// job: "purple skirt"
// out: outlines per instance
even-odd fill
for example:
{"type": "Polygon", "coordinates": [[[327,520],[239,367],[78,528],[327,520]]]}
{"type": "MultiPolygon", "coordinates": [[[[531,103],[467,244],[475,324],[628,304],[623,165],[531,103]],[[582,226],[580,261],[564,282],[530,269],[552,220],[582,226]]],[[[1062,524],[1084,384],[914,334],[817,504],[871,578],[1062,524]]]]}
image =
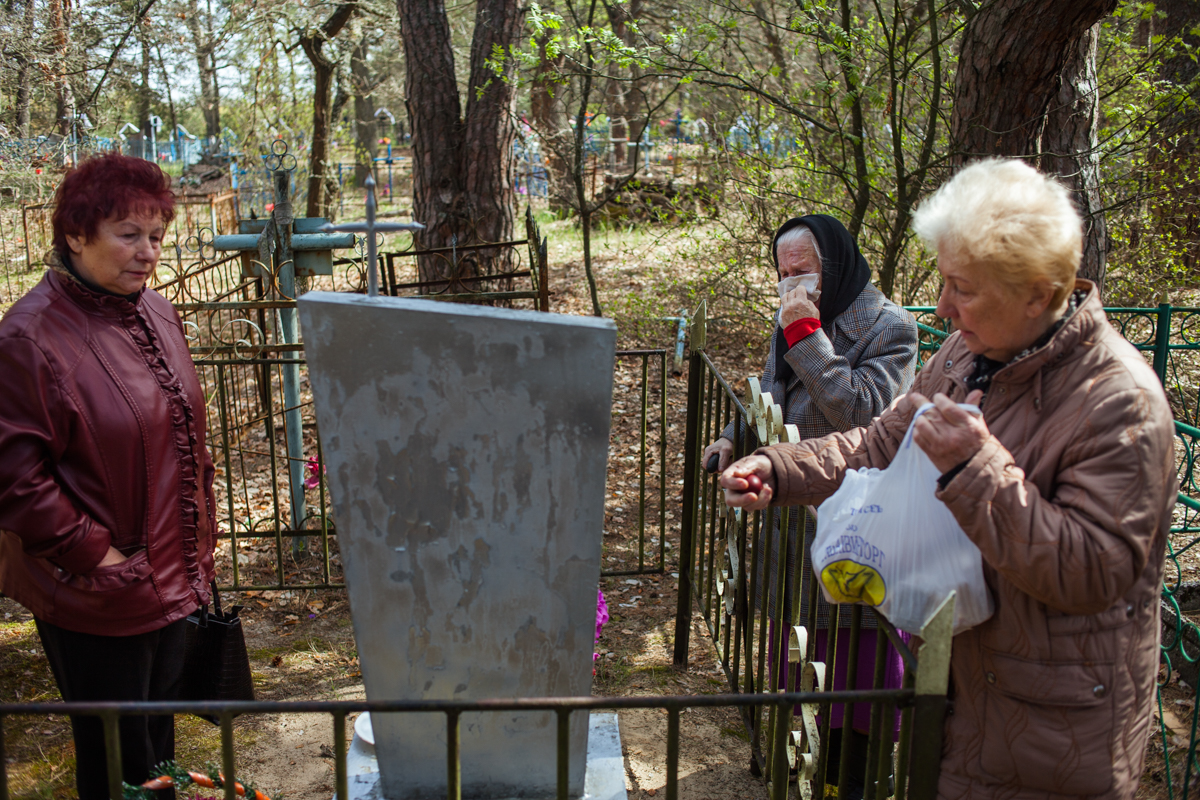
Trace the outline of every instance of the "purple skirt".
{"type": "MultiPolygon", "coordinates": [[[[879,633],[876,629],[863,629],[860,636],[856,670],[856,689],[871,689],[874,675],[879,633]]],[[[832,671],[832,684],[825,687],[825,691],[838,691],[846,688],[849,654],[849,629],[841,629],[837,652],[837,661],[832,671]]],[[[885,642],[883,689],[901,688],[904,671],[903,659],[890,642],[885,642]]],[[[768,633],[770,678],[771,686],[776,689],[782,688],[777,681],[776,674],[786,671],[786,650],[776,665],[776,621],[770,620],[768,633]]],[[[869,733],[871,704],[857,703],[853,706],[853,728],[862,733],[869,733]]],[[[816,661],[826,662],[829,637],[827,629],[818,629],[816,633],[816,661]]],[[[834,704],[831,708],[831,728],[843,727],[844,704],[834,704]]],[[[789,691],[798,691],[800,674],[798,668],[791,677],[789,691]]],[[[899,734],[900,714],[897,708],[893,723],[893,738],[899,734]]],[[[907,634],[899,630],[900,638],[907,644],[912,638],[907,634]]],[[[830,683],[830,675],[827,663],[826,680],[830,683]]]]}

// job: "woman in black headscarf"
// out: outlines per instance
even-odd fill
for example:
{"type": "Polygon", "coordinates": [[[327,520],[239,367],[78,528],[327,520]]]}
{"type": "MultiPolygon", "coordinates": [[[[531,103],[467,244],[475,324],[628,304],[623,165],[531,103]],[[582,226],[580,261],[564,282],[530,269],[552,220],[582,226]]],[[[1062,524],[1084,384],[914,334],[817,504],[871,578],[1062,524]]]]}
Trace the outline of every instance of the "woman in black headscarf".
{"type": "MultiPolygon", "coordinates": [[[[778,277],[781,303],[760,385],[784,409],[784,423],[795,424],[802,438],[813,438],[866,425],[896,398],[909,390],[915,377],[918,337],[915,320],[870,283],[870,269],[852,236],[838,220],[824,213],[789,219],[778,229],[772,243],[772,256],[778,277]]],[[[775,531],[764,544],[767,557],[758,559],[760,574],[759,587],[765,587],[769,617],[777,620],[775,602],[778,586],[774,557],[781,539],[775,531]]],[[[704,452],[703,462],[724,471],[734,459],[732,423],[704,452]]],[[[801,622],[808,620],[807,585],[795,592],[795,562],[789,558],[784,594],[785,620],[790,619],[793,600],[799,594],[801,622]]],[[[857,686],[869,686],[873,676],[875,635],[861,637],[857,686]]],[[[819,652],[829,623],[829,607],[818,594],[817,638],[819,652]]],[[[798,508],[789,515],[789,553],[798,550],[798,520],[805,515],[798,508]]],[[[865,760],[865,736],[850,737],[857,751],[851,756],[852,772],[865,760]]],[[[856,705],[853,728],[866,732],[869,704],[856,705]]],[[[834,671],[834,687],[844,686],[847,669],[844,647],[834,671]]],[[[754,431],[743,424],[740,437],[746,454],[755,450],[754,431]]],[[[889,658],[888,680],[897,681],[901,667],[898,658],[889,658]]],[[[805,560],[816,528],[811,517],[805,527],[805,560]]],[[[864,627],[877,627],[869,609],[864,614],[864,627]]],[[[841,714],[835,706],[832,725],[841,726],[841,714]]],[[[840,625],[849,626],[849,614],[842,614],[840,625]]],[[[850,789],[842,797],[862,797],[850,789]]],[[[833,736],[833,744],[840,744],[841,736],[833,736]]]]}

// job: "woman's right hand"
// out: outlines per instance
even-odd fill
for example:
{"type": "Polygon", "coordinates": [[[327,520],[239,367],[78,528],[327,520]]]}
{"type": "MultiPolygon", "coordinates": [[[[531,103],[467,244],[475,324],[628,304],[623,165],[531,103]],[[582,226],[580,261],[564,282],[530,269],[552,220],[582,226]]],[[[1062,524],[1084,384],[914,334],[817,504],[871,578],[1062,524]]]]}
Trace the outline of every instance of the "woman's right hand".
{"type": "Polygon", "coordinates": [[[750,455],[739,460],[723,472],[719,482],[724,489],[726,505],[752,511],[761,510],[769,505],[775,493],[775,481],[771,462],[763,455],[750,455]]]}
{"type": "Polygon", "coordinates": [[[99,568],[114,566],[124,562],[128,559],[118,550],[110,545],[107,552],[97,566],[99,568]]]}
{"type": "Polygon", "coordinates": [[[818,307],[809,298],[807,290],[802,286],[797,286],[790,291],[781,299],[780,322],[782,328],[786,328],[797,320],[811,318],[820,319],[820,313],[818,307]]]}
{"type": "Polygon", "coordinates": [[[723,437],[710,444],[704,451],[702,457],[702,465],[707,470],[707,465],[712,455],[717,454],[719,459],[716,471],[722,472],[728,468],[733,459],[733,443],[728,439],[723,437]]]}

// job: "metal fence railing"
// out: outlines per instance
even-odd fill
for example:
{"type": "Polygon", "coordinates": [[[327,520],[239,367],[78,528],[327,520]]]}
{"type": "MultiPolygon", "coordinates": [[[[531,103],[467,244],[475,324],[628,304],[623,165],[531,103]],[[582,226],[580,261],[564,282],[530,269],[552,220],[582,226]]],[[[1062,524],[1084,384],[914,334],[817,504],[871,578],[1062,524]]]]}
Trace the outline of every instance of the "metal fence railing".
{"type": "Polygon", "coordinates": [[[950,654],[937,651],[939,615],[922,633],[923,646],[914,654],[909,639],[880,617],[868,622],[861,605],[829,605],[828,619],[818,624],[818,587],[811,574],[803,534],[811,511],[803,507],[773,508],[748,514],[724,506],[716,474],[708,474],[700,462],[703,448],[733,422],[735,459],[750,451],[745,430],[753,427],[760,442],[799,441],[766,394],[741,400],[705,352],[705,306],[692,319],[686,433],[679,586],[674,645],[674,665],[686,669],[694,608],[713,639],[730,691],[747,693],[806,690],[817,684],[825,689],[887,693],[898,687],[914,691],[911,702],[870,704],[866,715],[861,700],[824,708],[820,714],[777,708],[745,708],[742,718],[757,769],[776,786],[787,777],[787,742],[802,742],[810,756],[797,778],[806,786],[801,796],[826,797],[826,786],[844,792],[853,782],[863,784],[866,798],[933,796],[936,790],[947,685],[921,670],[950,654]],[[867,727],[866,741],[855,744],[854,728],[867,727]],[[890,662],[901,660],[903,677],[898,681],[890,662]],[[807,603],[793,602],[792,591],[807,594],[807,603]],[[862,662],[869,661],[867,674],[859,674],[862,662]]]}
{"type": "MultiPolygon", "coordinates": [[[[781,411],[755,392],[753,381],[745,397],[736,393],[705,352],[705,323],[703,302],[691,327],[680,576],[675,645],[675,664],[686,665],[692,614],[699,613],[711,636],[732,691],[771,691],[781,684],[771,668],[789,645],[787,626],[803,626],[811,660],[817,628],[817,591],[800,538],[812,509],[782,508],[746,515],[724,507],[715,475],[707,474],[700,463],[702,449],[733,422],[735,458],[748,453],[746,430],[754,429],[758,442],[790,441],[796,435],[783,424],[781,411]],[[796,563],[794,584],[807,594],[806,610],[785,595],[789,561],[796,563]],[[792,618],[780,621],[772,609],[786,609],[792,618]]],[[[1189,558],[1200,541],[1200,494],[1195,459],[1200,430],[1195,427],[1200,343],[1200,310],[1162,305],[1156,308],[1112,308],[1105,311],[1124,336],[1144,354],[1166,387],[1177,417],[1177,457],[1181,489],[1167,547],[1168,571],[1163,594],[1162,656],[1165,672],[1158,690],[1160,737],[1168,797],[1186,797],[1200,773],[1194,687],[1200,684],[1200,630],[1193,618],[1200,610],[1200,583],[1183,579],[1197,570],[1189,558]],[[1172,703],[1179,713],[1164,710],[1164,703],[1172,703]]],[[[862,607],[833,607],[823,624],[831,653],[845,647],[853,665],[867,637],[877,638],[873,689],[879,687],[885,640],[904,656],[906,685],[910,685],[908,647],[884,619],[875,633],[864,630],[862,607]]],[[[948,323],[935,316],[933,307],[911,307],[919,326],[920,364],[939,349],[950,333],[948,323]]],[[[757,759],[767,769],[780,722],[773,713],[765,719],[747,714],[743,719],[757,759]]],[[[872,716],[870,762],[887,748],[879,717],[872,716]]],[[[911,730],[906,719],[899,730],[901,751],[911,730]]],[[[813,779],[814,796],[821,796],[823,772],[813,779]]],[[[848,688],[853,688],[854,670],[847,671],[848,688]]],[[[829,744],[827,719],[821,741],[829,744]]]]}
{"type": "Polygon", "coordinates": [[[531,207],[527,207],[525,217],[526,239],[507,242],[462,243],[446,247],[424,250],[409,249],[381,253],[386,294],[465,302],[510,302],[528,299],[535,310],[550,311],[547,243],[534,220],[531,207]],[[529,288],[517,288],[527,281],[529,288]]]}
{"type": "MultiPolygon", "coordinates": [[[[428,725],[432,736],[444,731],[446,738],[446,799],[462,800],[462,728],[464,715],[521,711],[554,714],[557,733],[557,800],[567,800],[570,782],[569,735],[572,714],[603,710],[662,709],[667,713],[667,737],[665,745],[665,799],[678,800],[680,743],[684,735],[681,714],[691,708],[737,707],[761,717],[764,711],[787,719],[797,707],[806,723],[836,703],[870,704],[872,708],[923,707],[940,696],[935,690],[940,686],[942,703],[947,679],[952,606],[923,649],[915,684],[891,690],[826,691],[819,677],[807,691],[724,694],[692,696],[535,698],[511,698],[470,701],[452,700],[118,703],[50,703],[0,704],[0,756],[4,754],[4,724],[7,719],[53,715],[99,716],[105,734],[110,800],[124,800],[118,720],[124,716],[201,714],[218,718],[221,733],[220,768],[224,800],[237,800],[237,784],[244,779],[234,739],[233,717],[240,715],[324,714],[333,720],[330,746],[337,798],[349,798],[347,716],[358,713],[418,715],[412,724],[428,725]],[[442,714],[444,727],[427,722],[431,713],[442,714]]],[[[786,737],[782,733],[775,745],[775,778],[771,795],[773,800],[784,800],[788,795],[788,764],[793,764],[803,776],[814,769],[816,752],[803,737],[786,737]]],[[[938,752],[928,746],[912,749],[912,759],[899,774],[910,776],[898,784],[897,798],[935,798],[938,752]]],[[[7,760],[0,757],[0,800],[9,799],[7,760]]],[[[821,665],[809,665],[809,672],[819,675],[821,665]]]]}
{"type": "MultiPolygon", "coordinates": [[[[302,343],[285,334],[285,315],[294,313],[296,299],[280,291],[281,282],[235,253],[225,255],[213,249],[214,231],[205,227],[185,239],[171,264],[165,257],[156,289],[175,305],[187,331],[195,365],[207,399],[208,446],[216,467],[215,493],[220,552],[229,562],[229,588],[237,590],[334,589],[343,587],[335,524],[331,516],[302,343]]],[[[607,561],[605,575],[662,574],[666,568],[668,406],[667,349],[623,350],[617,353],[622,418],[635,421],[633,426],[614,425],[614,436],[637,437],[634,454],[623,442],[620,466],[626,472],[632,457],[638,469],[636,487],[621,489],[622,503],[636,505],[636,514],[613,515],[614,561],[607,561]]],[[[365,291],[366,257],[360,246],[356,255],[333,258],[332,274],[307,277],[301,290],[365,291]]],[[[530,214],[526,216],[528,240],[503,245],[519,259],[527,253],[534,267],[523,274],[533,281],[534,308],[547,308],[546,244],[530,214]]],[[[468,298],[435,293],[421,297],[461,301],[468,298]]],[[[470,299],[497,300],[470,294],[470,299]]]]}

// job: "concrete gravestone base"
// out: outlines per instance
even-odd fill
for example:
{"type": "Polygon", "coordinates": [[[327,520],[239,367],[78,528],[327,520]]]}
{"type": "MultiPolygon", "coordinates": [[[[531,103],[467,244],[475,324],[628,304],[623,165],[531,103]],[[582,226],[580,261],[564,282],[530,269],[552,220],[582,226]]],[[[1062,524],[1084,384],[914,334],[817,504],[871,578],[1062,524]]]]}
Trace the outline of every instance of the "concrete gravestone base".
{"type": "MultiPolygon", "coordinates": [[[[592,712],[590,718],[583,800],[627,800],[624,759],[621,747],[618,719],[616,712],[592,712]]],[[[375,755],[369,715],[365,714],[358,719],[368,725],[355,724],[355,735],[347,754],[348,800],[385,800],[381,790],[378,763],[375,755]],[[368,742],[360,734],[360,728],[367,728],[368,742]]]]}
{"type": "MultiPolygon", "coordinates": [[[[313,292],[299,300],[310,380],[368,699],[475,699],[590,695],[616,328],[609,320],[391,298],[313,292]]],[[[460,726],[464,798],[550,797],[556,793],[556,719],[550,712],[463,713],[460,726]]],[[[431,714],[387,714],[374,721],[383,795],[392,800],[446,797],[446,716],[431,714]]],[[[576,713],[571,721],[570,793],[583,795],[588,732],[587,714],[576,713]]]]}

